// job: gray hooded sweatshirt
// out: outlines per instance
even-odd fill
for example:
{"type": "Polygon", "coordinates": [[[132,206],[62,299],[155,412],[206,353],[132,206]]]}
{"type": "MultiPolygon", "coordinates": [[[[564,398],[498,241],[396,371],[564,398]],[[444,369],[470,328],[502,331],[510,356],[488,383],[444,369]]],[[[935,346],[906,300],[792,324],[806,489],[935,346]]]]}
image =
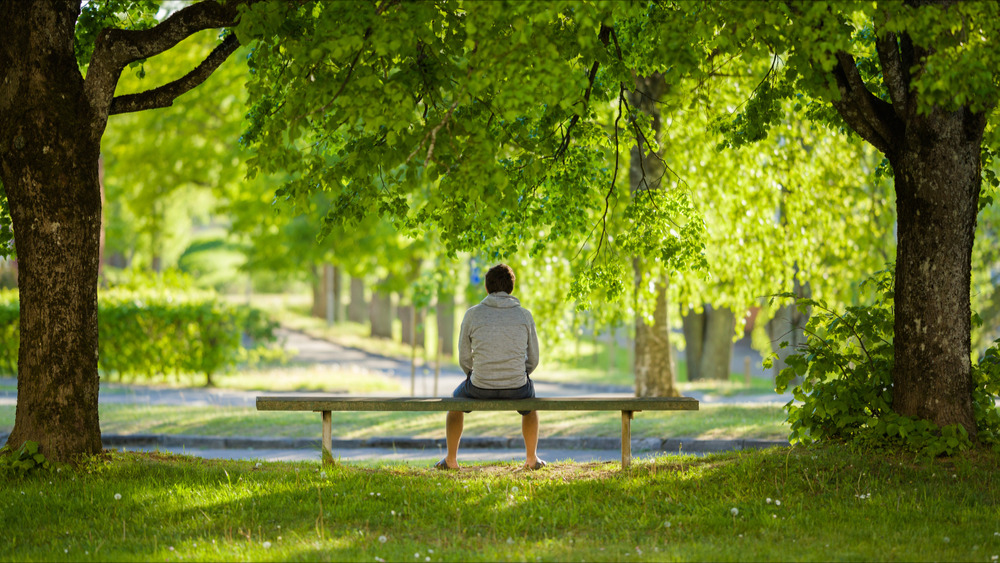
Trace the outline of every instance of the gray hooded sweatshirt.
{"type": "Polygon", "coordinates": [[[489,294],[480,304],[474,306],[467,311],[462,322],[459,340],[459,363],[464,372],[471,377],[472,384],[479,388],[492,389],[512,389],[521,387],[527,383],[527,377],[539,363],[539,349],[535,326],[530,312],[520,306],[519,300],[503,291],[489,294]]]}

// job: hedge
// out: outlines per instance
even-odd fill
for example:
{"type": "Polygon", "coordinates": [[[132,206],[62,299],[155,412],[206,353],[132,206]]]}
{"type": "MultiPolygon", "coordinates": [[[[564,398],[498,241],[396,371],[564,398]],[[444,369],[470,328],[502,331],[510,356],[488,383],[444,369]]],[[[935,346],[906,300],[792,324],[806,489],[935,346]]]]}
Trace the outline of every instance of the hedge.
{"type": "MultiPolygon", "coordinates": [[[[238,364],[260,355],[259,348],[275,341],[275,325],[260,310],[221,302],[213,293],[152,289],[130,289],[116,288],[100,291],[98,300],[99,352],[98,365],[102,378],[120,380],[142,378],[149,379],[174,374],[204,374],[208,385],[212,384],[212,375],[231,369],[238,364]],[[243,347],[244,339],[250,342],[250,348],[243,347]]],[[[19,303],[16,291],[0,291],[0,372],[15,374],[19,341],[19,303]]]]}

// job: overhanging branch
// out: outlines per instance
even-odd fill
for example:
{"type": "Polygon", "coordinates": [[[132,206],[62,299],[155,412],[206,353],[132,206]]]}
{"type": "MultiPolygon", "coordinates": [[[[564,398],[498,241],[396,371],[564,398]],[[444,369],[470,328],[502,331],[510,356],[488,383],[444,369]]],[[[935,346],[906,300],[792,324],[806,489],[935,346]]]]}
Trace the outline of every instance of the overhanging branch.
{"type": "Polygon", "coordinates": [[[908,105],[910,77],[909,69],[903,66],[896,34],[892,32],[887,32],[879,37],[876,41],[876,47],[883,75],[883,80],[889,94],[896,115],[902,118],[906,115],[908,105]]]}
{"type": "Polygon", "coordinates": [[[112,99],[109,112],[110,115],[140,111],[150,109],[169,107],[176,98],[204,82],[239,46],[239,42],[234,33],[230,35],[210,53],[202,63],[181,78],[153,89],[134,94],[117,96],[112,99]]]}
{"type": "Polygon", "coordinates": [[[883,153],[888,155],[900,128],[900,122],[894,113],[892,105],[878,98],[868,90],[851,54],[841,51],[836,54],[838,64],[833,71],[837,82],[841,98],[833,104],[847,124],[863,138],[883,153]]]}
{"type": "Polygon", "coordinates": [[[204,0],[185,7],[152,28],[143,30],[105,29],[98,34],[93,55],[85,79],[84,92],[96,116],[95,127],[103,129],[103,120],[108,114],[122,69],[130,63],[157,55],[173,47],[196,32],[208,29],[230,27],[236,24],[239,13],[239,6],[253,3],[258,0],[232,0],[222,4],[215,0],[204,0]]]}

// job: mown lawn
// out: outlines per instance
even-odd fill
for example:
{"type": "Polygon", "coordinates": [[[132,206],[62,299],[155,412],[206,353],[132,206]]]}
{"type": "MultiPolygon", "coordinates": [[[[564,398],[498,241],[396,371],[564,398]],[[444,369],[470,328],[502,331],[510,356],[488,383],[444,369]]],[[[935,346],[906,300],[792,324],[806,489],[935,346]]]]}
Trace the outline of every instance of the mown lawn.
{"type": "Polygon", "coordinates": [[[448,473],[402,466],[321,466],[316,463],[217,461],[150,453],[110,453],[78,469],[28,476],[0,475],[0,559],[18,561],[274,561],[660,561],[665,560],[768,561],[995,561],[1000,553],[1000,455],[980,452],[929,462],[901,454],[853,451],[841,446],[738,452],[697,457],[662,457],[621,473],[616,463],[556,464],[537,472],[518,471],[515,464],[473,465],[448,473]]]}

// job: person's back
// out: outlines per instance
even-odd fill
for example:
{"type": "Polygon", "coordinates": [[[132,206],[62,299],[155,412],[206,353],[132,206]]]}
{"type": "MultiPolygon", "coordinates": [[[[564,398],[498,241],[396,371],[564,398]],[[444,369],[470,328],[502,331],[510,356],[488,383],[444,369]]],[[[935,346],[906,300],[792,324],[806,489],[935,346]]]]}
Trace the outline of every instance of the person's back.
{"type": "MultiPolygon", "coordinates": [[[[535,326],[530,312],[520,306],[520,302],[512,296],[515,279],[514,271],[507,264],[498,264],[489,270],[485,277],[487,296],[481,303],[470,308],[463,319],[459,340],[459,364],[468,377],[453,391],[453,397],[484,400],[521,400],[535,397],[534,386],[529,376],[539,363],[539,350],[535,326]]],[[[463,411],[449,411],[446,420],[447,456],[434,465],[439,469],[456,469],[458,465],[456,457],[464,423],[463,411]]],[[[522,433],[525,442],[526,468],[539,469],[547,464],[536,456],[538,436],[538,416],[536,411],[518,410],[522,417],[522,433]]]]}
{"type": "Polygon", "coordinates": [[[538,364],[538,346],[533,319],[529,311],[521,307],[519,300],[503,291],[491,293],[481,302],[468,310],[461,326],[459,350],[459,363],[465,373],[471,377],[472,384],[482,389],[509,389],[518,388],[526,384],[528,376],[538,364]]]}

